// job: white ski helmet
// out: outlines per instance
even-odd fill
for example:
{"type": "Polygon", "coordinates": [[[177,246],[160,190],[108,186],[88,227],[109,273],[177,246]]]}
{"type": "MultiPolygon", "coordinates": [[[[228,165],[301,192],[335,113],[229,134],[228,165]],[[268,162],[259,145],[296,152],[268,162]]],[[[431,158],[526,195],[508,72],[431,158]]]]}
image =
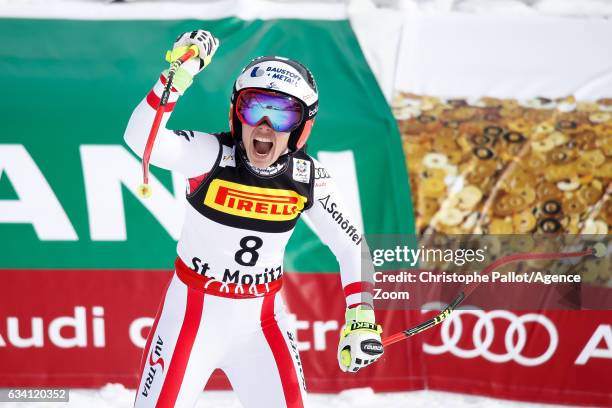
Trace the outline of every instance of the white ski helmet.
{"type": "Polygon", "coordinates": [[[304,116],[301,123],[295,130],[291,131],[288,144],[289,149],[293,151],[301,149],[305,145],[308,138],[318,110],[318,94],[316,84],[312,73],[302,64],[294,60],[276,56],[263,56],[254,59],[245,67],[234,83],[231,97],[230,114],[230,127],[231,133],[236,140],[242,140],[242,126],[235,111],[237,98],[240,92],[247,89],[259,89],[287,95],[297,99],[304,105],[304,116]]]}

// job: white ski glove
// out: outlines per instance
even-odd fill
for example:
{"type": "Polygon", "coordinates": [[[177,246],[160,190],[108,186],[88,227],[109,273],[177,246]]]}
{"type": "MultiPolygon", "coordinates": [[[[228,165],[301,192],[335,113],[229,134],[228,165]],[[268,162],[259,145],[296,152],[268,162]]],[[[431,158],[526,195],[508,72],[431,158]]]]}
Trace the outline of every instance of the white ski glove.
{"type": "MultiPolygon", "coordinates": [[[[197,46],[199,51],[197,58],[193,58],[183,63],[174,76],[173,86],[182,94],[193,83],[193,77],[203,70],[211,61],[219,45],[219,40],[213,36],[210,32],[202,30],[197,30],[186,32],[178,36],[174,43],[172,51],[168,51],[165,59],[169,62],[173,62],[185,53],[191,45],[197,46]]],[[[167,75],[167,71],[164,71],[164,75],[167,75]]]]}
{"type": "Polygon", "coordinates": [[[338,349],[338,360],[340,368],[343,372],[356,372],[360,369],[374,362],[383,355],[383,348],[380,335],[382,331],[381,326],[376,324],[373,310],[361,308],[361,306],[345,310],[345,324],[340,333],[340,339],[338,349]]]}

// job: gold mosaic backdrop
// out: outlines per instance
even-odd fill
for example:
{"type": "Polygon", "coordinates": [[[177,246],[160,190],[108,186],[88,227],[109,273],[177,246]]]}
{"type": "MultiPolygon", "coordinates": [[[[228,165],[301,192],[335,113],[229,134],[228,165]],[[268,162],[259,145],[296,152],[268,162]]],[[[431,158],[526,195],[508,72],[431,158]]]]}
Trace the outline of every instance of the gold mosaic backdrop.
{"type": "Polygon", "coordinates": [[[400,129],[411,184],[417,229],[420,234],[441,232],[447,234],[520,234],[537,232],[577,234],[607,234],[612,226],[612,186],[612,99],[602,99],[592,103],[576,101],[572,96],[558,101],[541,98],[521,102],[511,99],[482,98],[478,100],[444,99],[401,93],[394,97],[392,107],[400,129]]]}

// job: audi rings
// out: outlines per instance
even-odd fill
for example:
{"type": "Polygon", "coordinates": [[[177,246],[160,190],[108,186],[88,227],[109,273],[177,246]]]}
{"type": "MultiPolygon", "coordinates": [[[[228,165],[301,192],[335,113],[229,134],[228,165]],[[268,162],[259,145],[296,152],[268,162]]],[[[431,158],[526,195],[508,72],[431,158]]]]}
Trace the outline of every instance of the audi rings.
{"type": "MultiPolygon", "coordinates": [[[[559,338],[557,330],[553,322],[543,314],[529,313],[519,316],[507,310],[499,310],[485,311],[477,309],[461,309],[454,311],[441,325],[441,345],[423,344],[423,349],[426,353],[436,355],[448,352],[460,358],[468,359],[480,357],[494,363],[504,363],[512,361],[524,366],[538,366],[549,360],[557,349],[559,338]],[[547,349],[538,356],[527,356],[523,354],[527,341],[528,332],[526,328],[526,323],[533,323],[541,325],[548,333],[549,341],[547,349]],[[463,348],[458,346],[463,334],[463,322],[461,318],[465,315],[472,315],[478,318],[472,330],[472,338],[473,348],[463,348]],[[501,353],[492,352],[491,348],[495,335],[495,331],[501,328],[495,326],[494,319],[502,319],[511,323],[505,329],[504,342],[505,352],[501,353]]],[[[431,310],[431,305],[426,305],[428,310],[431,310]]]]}

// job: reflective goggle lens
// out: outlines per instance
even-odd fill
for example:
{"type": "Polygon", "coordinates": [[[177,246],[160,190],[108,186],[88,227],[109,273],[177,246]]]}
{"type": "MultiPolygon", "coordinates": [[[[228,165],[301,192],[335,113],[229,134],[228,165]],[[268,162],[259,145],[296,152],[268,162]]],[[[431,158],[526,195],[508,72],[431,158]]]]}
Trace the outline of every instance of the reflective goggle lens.
{"type": "Polygon", "coordinates": [[[266,120],[275,131],[282,132],[287,132],[296,129],[301,123],[303,116],[303,107],[301,103],[293,97],[256,90],[249,90],[239,94],[236,109],[240,121],[251,126],[256,126],[266,120]]]}

